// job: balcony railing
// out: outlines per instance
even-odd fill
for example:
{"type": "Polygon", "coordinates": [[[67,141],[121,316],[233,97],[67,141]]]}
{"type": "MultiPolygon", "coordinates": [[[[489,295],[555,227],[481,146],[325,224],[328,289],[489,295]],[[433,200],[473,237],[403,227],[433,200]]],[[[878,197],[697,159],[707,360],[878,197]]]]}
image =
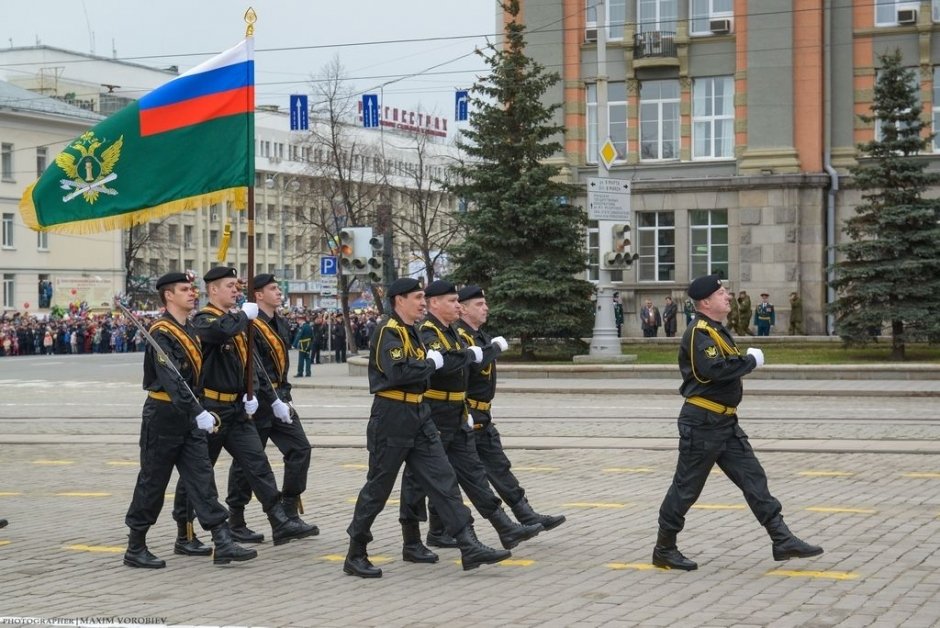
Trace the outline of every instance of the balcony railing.
{"type": "Polygon", "coordinates": [[[637,33],[634,37],[634,58],[677,57],[677,50],[675,40],[675,32],[663,31],[646,31],[648,32],[637,33]]]}

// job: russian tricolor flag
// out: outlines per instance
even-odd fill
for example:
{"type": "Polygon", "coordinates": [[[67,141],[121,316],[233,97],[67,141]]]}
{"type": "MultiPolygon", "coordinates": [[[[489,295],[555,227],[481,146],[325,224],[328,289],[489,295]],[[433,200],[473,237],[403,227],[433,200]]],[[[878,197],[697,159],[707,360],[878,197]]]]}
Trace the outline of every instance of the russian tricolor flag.
{"type": "Polygon", "coordinates": [[[192,69],[140,99],[139,103],[140,136],[153,135],[198,124],[221,117],[251,113],[254,107],[254,77],[253,38],[248,38],[239,44],[192,69]]]}

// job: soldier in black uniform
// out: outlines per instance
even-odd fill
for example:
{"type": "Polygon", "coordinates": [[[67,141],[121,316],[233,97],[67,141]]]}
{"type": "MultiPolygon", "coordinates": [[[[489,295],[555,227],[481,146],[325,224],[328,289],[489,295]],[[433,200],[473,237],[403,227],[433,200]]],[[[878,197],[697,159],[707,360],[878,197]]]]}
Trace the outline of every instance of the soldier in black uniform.
{"type": "Polygon", "coordinates": [[[673,481],[660,508],[658,536],[652,559],[655,566],[687,570],[696,570],[697,564],[683,556],[676,546],[676,536],[684,527],[685,515],[697,499],[714,464],[718,465],[728,478],[740,488],[752,512],[771,536],[773,559],[778,560],[821,555],[824,549],[801,541],[789,531],[781,515],[781,505],[769,492],[766,475],[738,422],[736,410],[743,394],[741,378],[765,363],[761,349],[751,348],[741,355],[730,333],[721,323],[730,311],[733,295],[723,286],[717,274],[694,279],[687,293],[694,302],[697,312],[694,323],[687,328],[682,338],[679,354],[679,366],[683,381],[679,392],[686,398],[678,419],[679,456],[673,481]]]}
{"type": "MultiPolygon", "coordinates": [[[[209,302],[193,319],[193,326],[201,342],[204,365],[202,404],[208,410],[219,415],[221,423],[218,433],[211,437],[208,444],[210,461],[215,464],[223,447],[241,464],[252,490],[259,500],[269,520],[275,545],[312,535],[313,531],[288,517],[281,502],[274,475],[251,417],[258,409],[260,397],[270,406],[275,415],[289,413],[289,407],[278,399],[266,380],[254,372],[254,389],[259,397],[248,397],[246,393],[246,371],[248,355],[247,327],[257,317],[259,309],[257,303],[245,302],[240,311],[232,312],[239,292],[235,268],[215,267],[204,276],[209,302]]],[[[178,520],[184,517],[187,509],[185,488],[178,484],[173,516],[178,520]]]]}
{"type": "MultiPolygon", "coordinates": [[[[309,530],[311,536],[319,534],[318,526],[306,524],[299,516],[298,511],[302,512],[301,495],[306,489],[311,453],[311,447],[299,418],[291,405],[291,385],[288,379],[289,367],[290,328],[285,318],[278,315],[276,309],[281,305],[283,294],[273,274],[259,274],[252,279],[255,298],[260,310],[257,318],[251,322],[255,327],[254,337],[256,353],[268,376],[259,373],[259,378],[274,385],[276,396],[282,403],[277,405],[277,413],[269,403],[261,402],[253,420],[264,448],[271,439],[283,455],[284,469],[281,502],[288,517],[309,530]]],[[[227,506],[240,526],[232,525],[233,537],[242,542],[262,542],[264,536],[251,530],[244,524],[244,509],[251,497],[251,488],[238,461],[234,459],[229,472],[227,506]]]]}
{"type": "MultiPolygon", "coordinates": [[[[501,501],[490,488],[485,468],[477,453],[473,428],[468,421],[466,395],[470,365],[482,363],[484,355],[495,356],[498,349],[488,342],[485,346],[469,346],[462,341],[453,325],[459,318],[458,293],[453,283],[437,279],[425,289],[429,313],[418,329],[425,346],[443,353],[444,365],[430,376],[429,389],[423,394],[445,450],[461,487],[478,512],[494,526],[505,549],[512,549],[521,542],[537,535],[543,528],[540,523],[519,525],[510,519],[501,507],[501,501]]],[[[427,518],[424,494],[407,466],[402,480],[400,518],[404,538],[403,559],[414,562],[436,562],[437,556],[421,544],[418,522],[427,518]]],[[[438,524],[429,537],[430,544],[442,536],[443,530],[438,524]]]]}
{"type": "MultiPolygon", "coordinates": [[[[132,567],[161,568],[166,564],[148,550],[145,539],[147,531],[156,521],[163,505],[165,492],[174,466],[178,469],[181,482],[186,486],[201,525],[211,532],[215,546],[214,563],[221,564],[255,558],[257,553],[234,544],[226,521],[228,513],[218,501],[212,477],[213,472],[208,453],[207,434],[214,428],[214,417],[201,406],[193,394],[200,389],[202,362],[199,341],[186,317],[194,309],[196,298],[192,276],[174,271],[159,278],[156,287],[166,311],[150,328],[150,333],[176,367],[183,380],[167,365],[162,365],[156,351],[148,344],[145,354],[143,388],[149,392],[144,405],[140,441],[140,469],[132,500],[125,519],[130,530],[128,547],[124,557],[124,564],[132,567]]],[[[190,554],[204,546],[192,534],[187,518],[181,518],[175,554],[190,554]]]]}
{"type": "Polygon", "coordinates": [[[366,483],[359,494],[352,521],[347,529],[351,541],[344,565],[344,573],[365,578],[381,577],[382,571],[369,561],[365,546],[374,538],[370,531],[375,518],[385,506],[403,463],[407,462],[415,478],[419,481],[440,514],[448,532],[455,537],[461,552],[464,571],[504,560],[512,556],[509,551],[490,548],[480,543],[474,532],[470,512],[463,502],[454,472],[447,459],[441,440],[423,398],[431,374],[444,365],[444,358],[439,351],[426,349],[413,325],[425,315],[425,295],[416,279],[402,278],[390,284],[387,291],[391,312],[388,318],[378,325],[372,337],[368,370],[370,390],[375,396],[367,429],[367,446],[369,453],[369,468],[366,483]]]}

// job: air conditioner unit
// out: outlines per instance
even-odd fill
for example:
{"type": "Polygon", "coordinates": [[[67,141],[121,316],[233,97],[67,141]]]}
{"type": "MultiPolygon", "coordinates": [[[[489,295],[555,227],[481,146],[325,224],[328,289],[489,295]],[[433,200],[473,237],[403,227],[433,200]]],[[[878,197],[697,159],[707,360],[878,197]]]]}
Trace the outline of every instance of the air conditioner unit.
{"type": "Polygon", "coordinates": [[[584,38],[585,42],[597,42],[597,27],[594,28],[587,28],[585,31],[585,36],[584,38]]]}
{"type": "Polygon", "coordinates": [[[897,10],[897,23],[904,25],[916,24],[918,15],[917,9],[911,8],[897,10]]]}
{"type": "Polygon", "coordinates": [[[726,34],[730,33],[732,24],[730,19],[715,19],[709,21],[709,30],[715,34],[726,34]]]}

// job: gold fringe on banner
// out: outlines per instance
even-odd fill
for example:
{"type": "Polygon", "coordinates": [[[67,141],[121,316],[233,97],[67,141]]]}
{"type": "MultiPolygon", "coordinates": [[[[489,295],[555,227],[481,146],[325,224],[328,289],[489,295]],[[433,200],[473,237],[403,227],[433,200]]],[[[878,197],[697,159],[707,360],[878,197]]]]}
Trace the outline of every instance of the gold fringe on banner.
{"type": "Polygon", "coordinates": [[[231,238],[232,232],[231,223],[225,224],[219,247],[217,254],[217,261],[221,263],[225,262],[226,257],[231,238]]]}

